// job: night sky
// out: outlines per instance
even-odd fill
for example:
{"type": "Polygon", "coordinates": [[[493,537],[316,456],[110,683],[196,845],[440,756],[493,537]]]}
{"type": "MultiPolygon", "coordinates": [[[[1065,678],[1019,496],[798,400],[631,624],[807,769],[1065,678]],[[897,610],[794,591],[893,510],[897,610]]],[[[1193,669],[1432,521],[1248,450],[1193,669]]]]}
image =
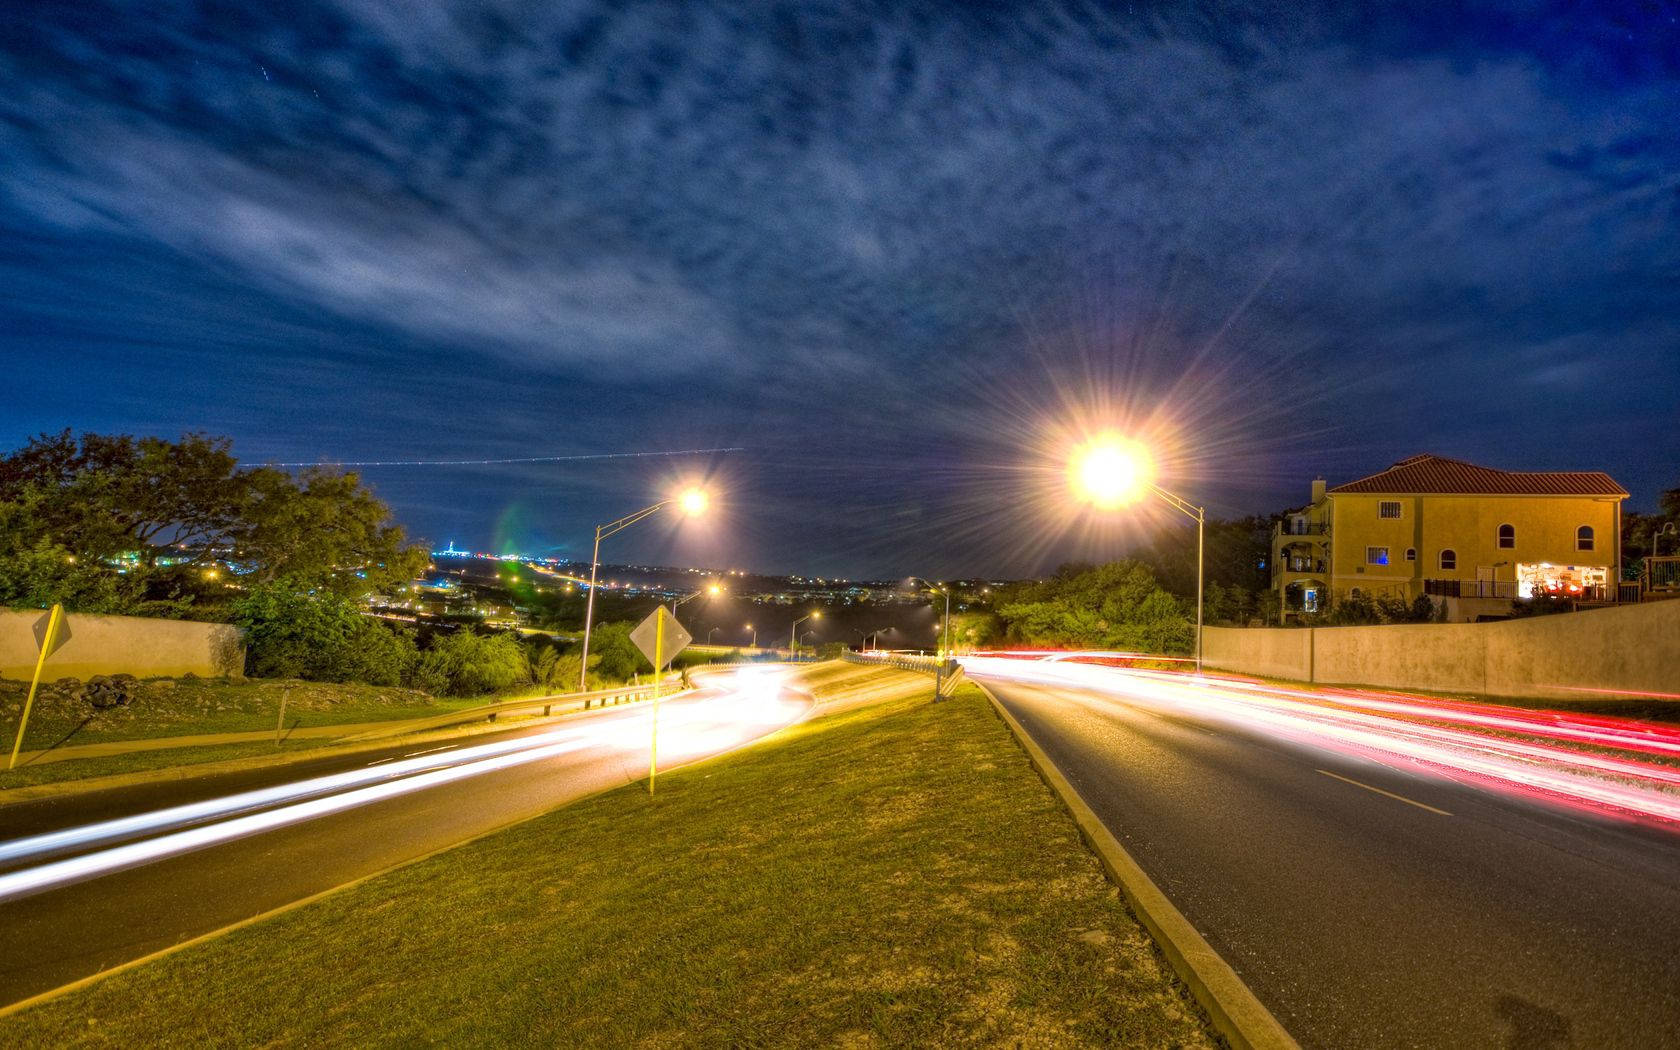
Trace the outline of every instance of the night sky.
{"type": "Polygon", "coordinates": [[[1158,506],[1093,526],[1061,501],[1055,456],[1071,432],[1100,422],[1144,435],[1161,450],[1162,483],[1229,516],[1301,503],[1315,473],[1341,482],[1426,451],[1509,469],[1607,469],[1644,508],[1680,477],[1680,7],[1670,3],[1305,5],[797,4],[340,3],[86,3],[9,4],[0,25],[0,448],[47,429],[227,434],[248,461],[460,460],[744,446],[694,457],[479,466],[384,466],[363,472],[412,532],[431,541],[587,556],[592,526],[650,502],[681,476],[709,474],[721,504],[707,527],[639,526],[613,542],[608,558],[854,575],[1026,575],[1070,556],[1103,557],[1178,521],[1158,506]]]}

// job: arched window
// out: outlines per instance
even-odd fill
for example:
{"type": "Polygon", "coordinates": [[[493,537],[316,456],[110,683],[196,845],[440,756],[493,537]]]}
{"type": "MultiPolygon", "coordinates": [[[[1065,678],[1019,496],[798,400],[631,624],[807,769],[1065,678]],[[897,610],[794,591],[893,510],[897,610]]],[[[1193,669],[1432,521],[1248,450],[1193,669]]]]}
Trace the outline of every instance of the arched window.
{"type": "Polygon", "coordinates": [[[1441,550],[1439,557],[1439,567],[1444,570],[1456,570],[1456,551],[1450,548],[1441,550]]]}
{"type": "Polygon", "coordinates": [[[1578,551],[1594,551],[1594,529],[1587,525],[1582,525],[1577,529],[1576,538],[1576,547],[1578,551]]]}
{"type": "Polygon", "coordinates": [[[1508,524],[1503,524],[1498,527],[1497,534],[1497,547],[1501,549],[1513,549],[1515,545],[1515,532],[1514,525],[1508,524]]]}
{"type": "Polygon", "coordinates": [[[1407,548],[1405,551],[1405,561],[1410,562],[1416,562],[1416,552],[1415,548],[1407,548]]]}

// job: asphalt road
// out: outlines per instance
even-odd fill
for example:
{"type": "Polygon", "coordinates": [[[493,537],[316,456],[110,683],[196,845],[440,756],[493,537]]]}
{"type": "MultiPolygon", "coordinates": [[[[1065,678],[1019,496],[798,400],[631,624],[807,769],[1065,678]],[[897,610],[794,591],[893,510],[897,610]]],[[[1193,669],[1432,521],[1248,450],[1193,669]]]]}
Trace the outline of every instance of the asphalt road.
{"type": "MultiPolygon", "coordinates": [[[[0,923],[6,949],[0,956],[0,1004],[12,1003],[564,804],[590,793],[643,779],[648,769],[649,705],[642,703],[464,739],[451,746],[414,745],[293,765],[0,807],[0,847],[22,838],[332,774],[365,771],[407,760],[428,766],[380,782],[392,790],[416,777],[464,767],[459,752],[505,743],[504,766],[80,881],[0,902],[0,923]],[[526,762],[516,749],[536,746],[565,750],[526,762]]],[[[773,731],[807,709],[808,701],[785,691],[751,705],[732,693],[714,689],[660,705],[660,769],[724,751],[773,731]]],[[[224,826],[225,815],[35,857],[0,862],[0,883],[53,863],[158,840],[169,833],[224,826]]],[[[257,821],[296,801],[278,800],[245,813],[257,821]]],[[[340,790],[313,796],[321,801],[345,797],[340,790]]]]}
{"type": "Polygon", "coordinates": [[[1680,834],[1531,802],[1251,730],[1078,687],[1025,684],[982,677],[1139,863],[1295,1037],[1308,1047],[1450,1047],[1591,1048],[1680,1046],[1680,834]]]}

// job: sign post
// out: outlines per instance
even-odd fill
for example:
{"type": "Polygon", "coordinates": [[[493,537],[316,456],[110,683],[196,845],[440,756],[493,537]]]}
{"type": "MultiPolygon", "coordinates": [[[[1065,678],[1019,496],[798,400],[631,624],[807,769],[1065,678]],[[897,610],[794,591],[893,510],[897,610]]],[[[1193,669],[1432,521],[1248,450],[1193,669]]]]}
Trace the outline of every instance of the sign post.
{"type": "Polygon", "coordinates": [[[692,641],[692,637],[681,625],[669,609],[661,605],[633,629],[630,635],[632,641],[653,666],[652,721],[650,756],[649,794],[654,794],[657,769],[657,746],[658,706],[665,667],[692,641]]]}
{"type": "Polygon", "coordinates": [[[14,745],[7,769],[15,768],[31,711],[47,658],[69,639],[70,633],[62,604],[56,603],[34,624],[34,633],[38,643],[39,654],[30,688],[27,695],[14,745]]]}

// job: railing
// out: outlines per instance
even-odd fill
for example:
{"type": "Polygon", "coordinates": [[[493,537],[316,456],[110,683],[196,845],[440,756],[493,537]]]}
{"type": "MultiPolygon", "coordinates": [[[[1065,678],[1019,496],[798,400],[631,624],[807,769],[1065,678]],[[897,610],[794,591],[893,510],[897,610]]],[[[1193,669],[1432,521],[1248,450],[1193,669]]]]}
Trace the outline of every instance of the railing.
{"type": "Polygon", "coordinates": [[[1326,563],[1324,559],[1301,558],[1287,558],[1282,560],[1281,567],[1282,571],[1306,573],[1324,573],[1326,569],[1326,563]]]}
{"type": "Polygon", "coordinates": [[[1644,583],[1646,590],[1653,592],[1673,592],[1680,591],[1680,554],[1671,556],[1646,557],[1644,568],[1644,583]]]}
{"type": "Polygon", "coordinates": [[[1274,536],[1305,536],[1324,535],[1328,533],[1329,527],[1327,523],[1304,522],[1294,522],[1285,520],[1278,523],[1274,536]]]}
{"type": "MultiPolygon", "coordinates": [[[[539,709],[546,717],[554,706],[580,702],[584,711],[597,704],[601,707],[649,699],[653,692],[652,682],[631,686],[589,692],[558,694],[497,702],[421,719],[394,720],[390,724],[347,738],[351,740],[374,739],[446,727],[481,720],[496,721],[497,716],[533,712],[539,709]]],[[[676,695],[671,689],[680,689],[684,686],[680,676],[669,676],[663,683],[668,695],[676,695]]]]}
{"type": "Polygon", "coordinates": [[[849,651],[841,658],[850,663],[892,667],[903,670],[921,673],[934,674],[939,670],[940,662],[936,657],[886,652],[857,652],[849,651]]]}
{"type": "Polygon", "coordinates": [[[1517,599],[1517,583],[1512,581],[1438,579],[1425,579],[1423,593],[1434,596],[1461,598],[1492,598],[1517,599]]]}

